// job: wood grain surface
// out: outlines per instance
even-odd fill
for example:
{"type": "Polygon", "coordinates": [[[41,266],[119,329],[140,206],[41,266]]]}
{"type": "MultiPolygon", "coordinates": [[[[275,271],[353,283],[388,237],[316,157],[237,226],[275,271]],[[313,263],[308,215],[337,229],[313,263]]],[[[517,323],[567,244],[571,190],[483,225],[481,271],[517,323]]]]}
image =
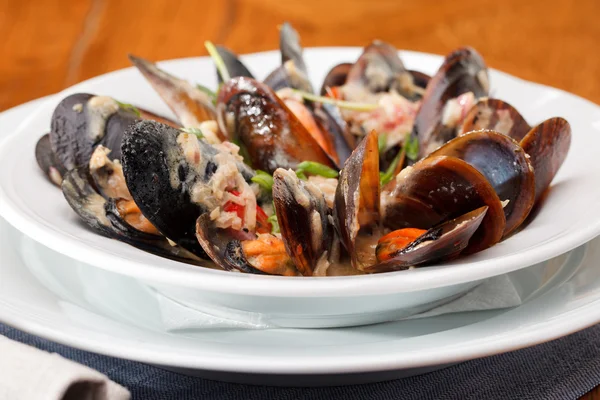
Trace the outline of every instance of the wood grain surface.
{"type": "MultiPolygon", "coordinates": [[[[240,54],[276,48],[278,42],[276,25],[287,19],[301,33],[303,46],[364,45],[376,38],[385,39],[400,48],[443,54],[467,43],[481,52],[488,65],[517,76],[570,91],[600,104],[600,0],[464,0],[460,1],[414,0],[346,1],[310,0],[291,1],[277,0],[174,1],[170,0],[72,0],[0,0],[0,110],[49,94],[96,75],[129,66],[127,53],[134,53],[153,60],[205,55],[204,39],[226,45],[240,54]]],[[[585,399],[600,399],[600,390],[596,390],[585,399]]]]}

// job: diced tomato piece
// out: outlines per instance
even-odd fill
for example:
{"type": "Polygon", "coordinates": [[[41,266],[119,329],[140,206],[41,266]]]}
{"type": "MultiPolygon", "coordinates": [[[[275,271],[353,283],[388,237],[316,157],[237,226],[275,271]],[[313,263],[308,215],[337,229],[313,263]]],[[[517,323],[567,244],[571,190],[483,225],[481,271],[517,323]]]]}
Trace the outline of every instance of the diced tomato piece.
{"type": "MultiPolygon", "coordinates": [[[[268,220],[268,216],[261,207],[257,205],[256,208],[256,233],[270,233],[272,228],[271,224],[268,220]]],[[[240,219],[244,222],[245,207],[231,201],[227,201],[223,207],[223,210],[227,212],[235,212],[240,219]]],[[[239,196],[240,192],[233,190],[228,191],[235,196],[239,196]]]]}

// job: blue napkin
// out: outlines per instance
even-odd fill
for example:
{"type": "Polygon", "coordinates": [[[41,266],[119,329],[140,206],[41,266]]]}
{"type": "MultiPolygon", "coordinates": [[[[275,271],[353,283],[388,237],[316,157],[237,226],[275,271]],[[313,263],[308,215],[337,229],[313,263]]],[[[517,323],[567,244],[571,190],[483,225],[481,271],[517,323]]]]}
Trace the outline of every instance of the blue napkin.
{"type": "Polygon", "coordinates": [[[458,364],[445,369],[414,377],[377,383],[348,386],[308,388],[290,388],[246,385],[220,382],[182,375],[144,364],[95,354],[55,343],[0,324],[0,333],[11,339],[48,351],[56,353],[97,370],[129,389],[134,399],[155,400],[178,400],[197,399],[226,400],[275,398],[280,399],[342,399],[346,400],[363,399],[526,399],[577,399],[600,383],[600,324],[558,340],[513,352],[458,364]]]}

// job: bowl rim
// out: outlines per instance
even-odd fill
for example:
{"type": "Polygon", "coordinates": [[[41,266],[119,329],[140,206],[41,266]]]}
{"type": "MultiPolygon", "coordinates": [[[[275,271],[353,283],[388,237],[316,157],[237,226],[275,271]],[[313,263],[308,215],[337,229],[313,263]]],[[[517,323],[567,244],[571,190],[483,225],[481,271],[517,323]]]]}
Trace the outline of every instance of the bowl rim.
{"type": "MultiPolygon", "coordinates": [[[[366,296],[405,292],[411,292],[453,285],[487,278],[509,272],[541,262],[571,250],[600,234],[600,218],[577,230],[576,235],[568,231],[550,241],[525,251],[491,259],[477,261],[468,265],[468,270],[461,264],[368,275],[333,277],[289,277],[243,274],[197,267],[161,258],[161,265],[149,265],[141,261],[124,258],[74,240],[33,218],[7,192],[0,184],[0,213],[12,225],[42,244],[77,260],[111,271],[152,282],[197,288],[202,290],[262,296],[285,297],[313,297],[366,296]],[[470,268],[481,264],[487,264],[485,268],[470,268]]],[[[72,86],[49,98],[16,129],[13,134],[0,140],[0,154],[8,152],[8,147],[18,145],[18,137],[44,108],[66,93],[71,93],[81,87],[115,78],[120,74],[135,68],[129,67],[92,78],[72,86]]],[[[524,80],[490,68],[494,72],[523,85],[552,90],[561,96],[565,96],[600,110],[594,103],[564,91],[524,80]]],[[[360,47],[319,47],[305,49],[305,54],[336,51],[359,51],[360,47]]],[[[159,62],[164,66],[174,63],[198,62],[209,57],[190,57],[159,62]]],[[[404,55],[433,58],[441,60],[442,56],[412,51],[400,51],[404,55]]],[[[278,54],[277,50],[242,55],[243,59],[252,57],[278,54]]]]}

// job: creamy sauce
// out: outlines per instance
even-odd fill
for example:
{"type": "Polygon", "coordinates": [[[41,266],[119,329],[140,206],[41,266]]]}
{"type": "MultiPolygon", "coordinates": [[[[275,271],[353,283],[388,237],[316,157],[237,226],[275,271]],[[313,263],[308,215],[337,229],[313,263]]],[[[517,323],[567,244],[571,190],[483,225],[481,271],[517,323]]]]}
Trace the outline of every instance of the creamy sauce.
{"type": "Polygon", "coordinates": [[[317,187],[323,195],[326,203],[329,208],[332,209],[334,204],[335,194],[338,182],[338,179],[334,178],[327,178],[320,176],[308,176],[308,182],[317,187]]]}
{"type": "Polygon", "coordinates": [[[475,95],[471,92],[467,92],[447,101],[442,112],[442,124],[449,127],[456,127],[462,122],[468,112],[473,106],[475,102],[475,95]]]}
{"type": "Polygon", "coordinates": [[[119,105],[115,100],[107,96],[94,96],[88,100],[86,110],[88,118],[88,136],[95,141],[101,140],[105,133],[106,123],[109,118],[119,110],[119,105]]]}
{"type": "Polygon", "coordinates": [[[498,120],[494,128],[494,130],[504,134],[508,134],[512,128],[514,124],[514,122],[509,111],[510,110],[497,110],[498,120]]]}
{"type": "Polygon", "coordinates": [[[122,166],[118,160],[111,161],[108,157],[110,150],[102,145],[96,147],[90,159],[90,173],[94,178],[97,184],[100,185],[104,193],[111,198],[121,198],[131,200],[132,197],[127,187],[124,176],[122,166]]]}

